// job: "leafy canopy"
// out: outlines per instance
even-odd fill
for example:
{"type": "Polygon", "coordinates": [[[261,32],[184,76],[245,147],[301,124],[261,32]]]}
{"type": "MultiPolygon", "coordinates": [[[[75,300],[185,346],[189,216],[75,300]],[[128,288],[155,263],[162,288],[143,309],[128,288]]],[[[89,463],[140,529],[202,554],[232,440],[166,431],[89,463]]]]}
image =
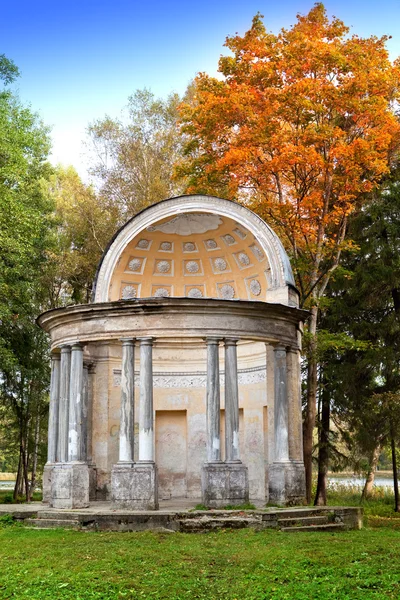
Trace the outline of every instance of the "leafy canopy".
{"type": "Polygon", "coordinates": [[[177,174],[188,178],[190,192],[212,192],[247,203],[275,226],[291,253],[303,304],[312,297],[314,305],[323,294],[333,269],[337,267],[345,240],[348,218],[364,193],[375,187],[388,169],[388,159],[399,143],[400,126],[392,107],[399,96],[399,62],[390,63],[385,45],[386,38],[348,36],[348,28],[337,18],[329,20],[322,4],[316,4],[307,16],[298,15],[296,24],[290,29],[282,29],[277,36],[267,31],[259,14],[254,17],[251,29],[241,36],[228,37],[225,44],[232,54],[219,59],[219,79],[201,73],[195,78],[195,103],[181,105],[183,132],[189,137],[185,159],[178,165],[177,174]]]}

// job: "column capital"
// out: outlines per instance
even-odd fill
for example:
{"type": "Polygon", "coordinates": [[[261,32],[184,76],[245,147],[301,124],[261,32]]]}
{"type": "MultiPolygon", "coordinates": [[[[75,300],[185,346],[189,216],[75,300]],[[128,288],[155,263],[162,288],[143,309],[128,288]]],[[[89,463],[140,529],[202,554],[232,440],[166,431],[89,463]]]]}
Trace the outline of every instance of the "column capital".
{"type": "Polygon", "coordinates": [[[223,339],[215,336],[209,336],[203,339],[206,341],[207,345],[219,345],[219,344],[222,340],[223,339]]]}
{"type": "Polygon", "coordinates": [[[76,341],[71,344],[71,351],[83,351],[83,348],[84,344],[78,341],[76,341]]]}
{"type": "Polygon", "coordinates": [[[63,354],[70,353],[71,351],[71,345],[67,344],[64,344],[60,346],[60,353],[63,354]]]}
{"type": "Polygon", "coordinates": [[[274,345],[273,348],[274,352],[285,352],[286,354],[287,348],[287,347],[282,344],[276,344],[278,345],[274,345]]]}
{"type": "Polygon", "coordinates": [[[152,346],[153,344],[154,338],[150,336],[146,336],[144,337],[138,337],[137,339],[139,342],[141,346],[148,345],[148,346],[152,346]]]}
{"type": "Polygon", "coordinates": [[[124,337],[119,339],[121,341],[123,346],[127,346],[134,345],[136,341],[136,338],[132,337],[124,337]]]}
{"type": "Polygon", "coordinates": [[[59,361],[61,360],[61,356],[60,352],[53,352],[55,351],[51,352],[51,360],[55,361],[59,361]]]}
{"type": "Polygon", "coordinates": [[[236,337],[225,337],[224,340],[225,346],[236,346],[240,338],[236,337]]]}

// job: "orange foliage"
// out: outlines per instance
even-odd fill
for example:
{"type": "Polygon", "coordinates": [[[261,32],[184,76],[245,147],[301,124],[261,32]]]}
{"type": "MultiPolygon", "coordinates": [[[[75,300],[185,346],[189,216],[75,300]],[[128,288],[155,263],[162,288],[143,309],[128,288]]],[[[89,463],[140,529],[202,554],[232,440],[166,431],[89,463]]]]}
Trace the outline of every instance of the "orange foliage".
{"type": "Polygon", "coordinates": [[[243,36],[228,37],[225,44],[233,55],[220,58],[219,66],[222,80],[201,73],[195,79],[195,94],[193,103],[181,105],[182,130],[187,136],[186,157],[177,168],[177,174],[188,177],[188,192],[213,193],[236,199],[249,205],[270,222],[282,237],[291,254],[303,301],[311,300],[314,306],[323,294],[332,271],[337,265],[344,245],[348,217],[363,200],[363,194],[374,188],[388,171],[391,158],[399,146],[400,126],[392,107],[399,97],[400,62],[390,63],[385,45],[386,38],[349,36],[347,27],[338,19],[329,20],[322,4],[316,4],[306,17],[298,15],[295,26],[276,35],[267,32],[259,14],[254,17],[251,29],[243,36]]]}

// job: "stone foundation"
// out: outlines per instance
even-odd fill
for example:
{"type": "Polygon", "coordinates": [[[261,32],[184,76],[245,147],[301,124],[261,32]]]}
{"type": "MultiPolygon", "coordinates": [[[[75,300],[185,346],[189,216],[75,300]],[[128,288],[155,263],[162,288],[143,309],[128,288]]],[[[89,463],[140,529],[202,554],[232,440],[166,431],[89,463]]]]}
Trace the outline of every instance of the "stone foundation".
{"type": "Polygon", "coordinates": [[[202,501],[204,505],[210,508],[220,508],[229,505],[240,505],[249,501],[249,494],[248,471],[247,467],[240,463],[235,464],[225,463],[206,463],[202,469],[202,501]]]}
{"type": "Polygon", "coordinates": [[[140,463],[122,464],[117,464],[113,466],[111,477],[111,498],[113,506],[118,509],[141,510],[158,510],[158,477],[157,468],[154,462],[138,462],[140,463]]]}
{"type": "Polygon", "coordinates": [[[96,500],[97,492],[97,470],[95,466],[96,465],[90,464],[88,465],[89,475],[89,499],[90,501],[94,501],[96,500]]]}
{"type": "Polygon", "coordinates": [[[89,506],[89,471],[87,463],[77,462],[71,462],[69,463],[58,463],[53,468],[51,476],[51,488],[50,507],[61,509],[68,509],[85,508],[89,506]]]}
{"type": "Polygon", "coordinates": [[[54,463],[46,463],[44,467],[42,481],[42,502],[46,504],[50,503],[51,493],[51,484],[52,472],[54,467],[54,463]]]}
{"type": "Polygon", "coordinates": [[[286,505],[300,505],[304,503],[305,493],[305,477],[304,466],[301,461],[288,461],[284,462],[274,463],[269,466],[269,501],[271,504],[286,505]]]}

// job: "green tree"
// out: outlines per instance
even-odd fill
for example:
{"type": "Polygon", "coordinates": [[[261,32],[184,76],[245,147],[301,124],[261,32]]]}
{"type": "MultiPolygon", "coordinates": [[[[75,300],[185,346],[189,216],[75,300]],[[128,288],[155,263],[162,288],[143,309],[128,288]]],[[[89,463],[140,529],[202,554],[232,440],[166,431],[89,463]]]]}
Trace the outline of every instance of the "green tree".
{"type": "MultiPolygon", "coordinates": [[[[329,401],[339,419],[346,424],[352,434],[352,440],[366,456],[369,464],[367,481],[364,496],[368,494],[372,484],[374,471],[381,450],[389,441],[392,445],[399,442],[398,425],[400,418],[400,405],[398,401],[400,390],[400,184],[395,175],[394,180],[382,186],[380,193],[376,192],[369,203],[350,223],[350,234],[358,248],[357,252],[345,253],[342,265],[330,287],[328,307],[320,324],[331,332],[339,332],[349,340],[348,347],[336,360],[331,360],[325,365],[330,379],[328,393],[329,401]]],[[[323,485],[319,494],[323,496],[323,485]]]]}
{"type": "Polygon", "coordinates": [[[58,166],[48,180],[43,183],[46,193],[55,206],[53,241],[53,247],[42,283],[47,293],[49,307],[56,307],[69,303],[86,303],[90,301],[94,277],[98,263],[108,243],[118,227],[120,216],[118,208],[107,199],[96,193],[92,187],[84,184],[73,167],[58,166]]]}
{"type": "Polygon", "coordinates": [[[129,99],[127,110],[127,119],[123,120],[113,119],[108,116],[91,124],[88,129],[90,150],[94,159],[94,163],[90,171],[97,179],[102,196],[107,198],[112,207],[118,207],[120,225],[146,206],[181,192],[182,184],[172,180],[173,167],[181,153],[182,139],[177,123],[179,98],[178,94],[171,94],[166,100],[158,99],[147,89],[136,91],[129,99]]]}
{"type": "Polygon", "coordinates": [[[0,78],[4,84],[0,92],[0,400],[5,417],[11,424],[9,429],[10,445],[14,443],[18,446],[19,478],[23,483],[20,487],[29,499],[33,487],[28,482],[28,472],[31,471],[31,478],[35,481],[40,439],[40,424],[47,410],[48,364],[46,360],[47,338],[35,325],[35,319],[43,304],[41,285],[41,275],[46,266],[51,240],[52,216],[52,204],[43,192],[43,181],[52,172],[46,160],[50,146],[48,131],[33,112],[21,104],[18,97],[6,87],[18,76],[18,70],[12,61],[0,55],[0,78]],[[10,439],[14,431],[16,439],[10,439]]]}

